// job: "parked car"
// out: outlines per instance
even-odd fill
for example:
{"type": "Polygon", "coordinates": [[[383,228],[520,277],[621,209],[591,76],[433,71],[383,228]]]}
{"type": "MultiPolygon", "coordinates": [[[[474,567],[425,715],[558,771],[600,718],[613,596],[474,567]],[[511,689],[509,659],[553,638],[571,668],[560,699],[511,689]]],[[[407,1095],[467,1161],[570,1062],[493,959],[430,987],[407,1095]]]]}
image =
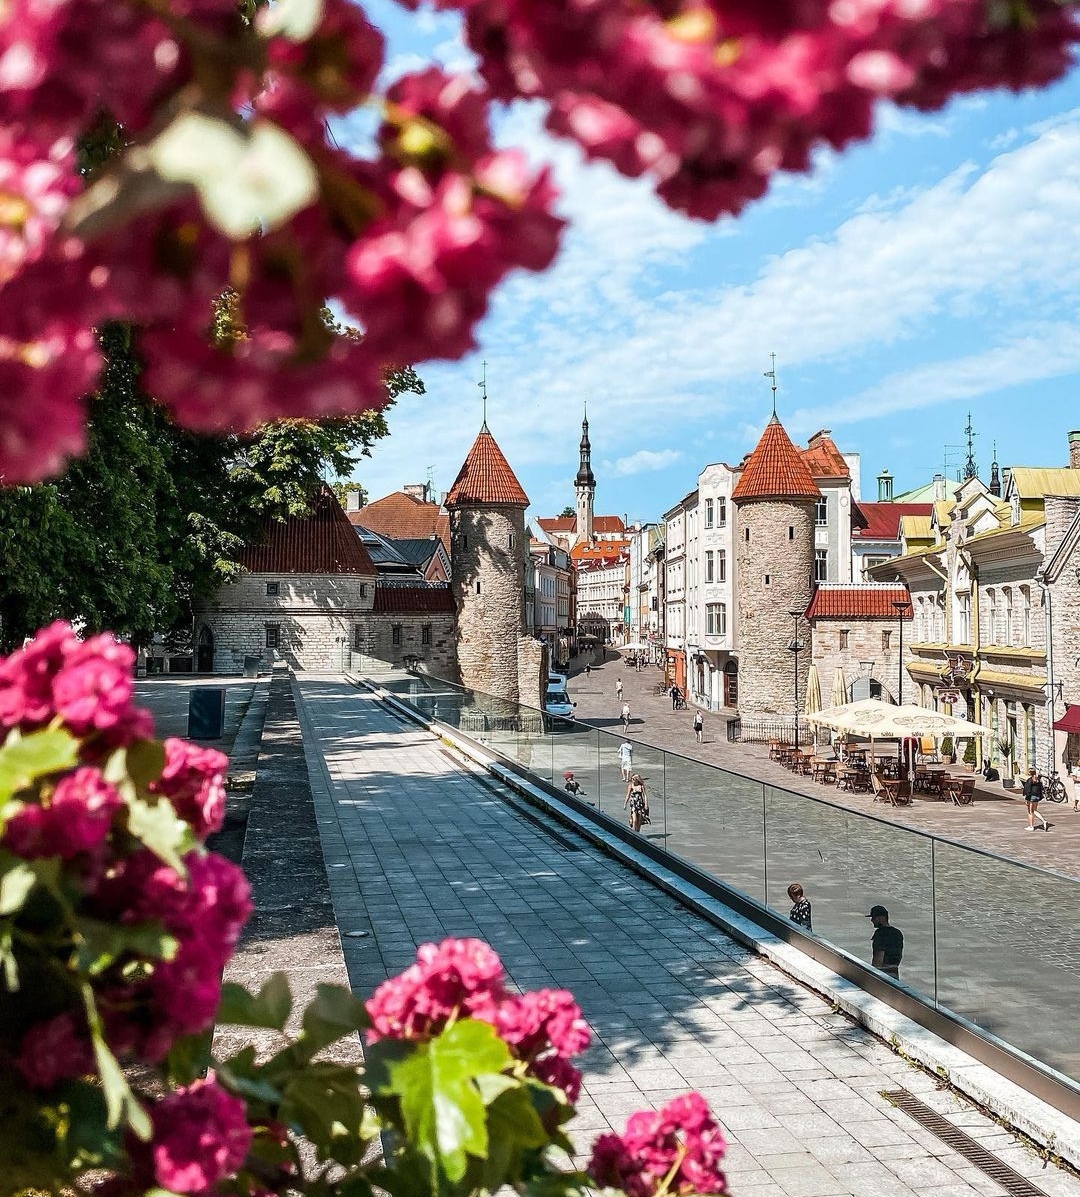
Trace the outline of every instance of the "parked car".
{"type": "Polygon", "coordinates": [[[564,720],[572,720],[575,704],[570,701],[565,689],[549,689],[545,697],[544,712],[550,718],[546,721],[550,728],[555,728],[564,720]]]}
{"type": "Polygon", "coordinates": [[[547,690],[566,690],[568,679],[566,674],[555,672],[549,672],[547,676],[547,690]]]}

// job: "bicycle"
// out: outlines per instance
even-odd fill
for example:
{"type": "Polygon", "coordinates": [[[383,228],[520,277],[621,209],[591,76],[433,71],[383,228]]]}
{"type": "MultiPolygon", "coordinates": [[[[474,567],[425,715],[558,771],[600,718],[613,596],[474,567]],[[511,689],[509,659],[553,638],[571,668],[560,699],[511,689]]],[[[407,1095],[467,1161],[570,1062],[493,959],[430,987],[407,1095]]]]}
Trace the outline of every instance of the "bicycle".
{"type": "Polygon", "coordinates": [[[1065,803],[1067,799],[1067,791],[1064,783],[1056,771],[1046,774],[1039,774],[1043,789],[1043,799],[1055,803],[1065,803]]]}

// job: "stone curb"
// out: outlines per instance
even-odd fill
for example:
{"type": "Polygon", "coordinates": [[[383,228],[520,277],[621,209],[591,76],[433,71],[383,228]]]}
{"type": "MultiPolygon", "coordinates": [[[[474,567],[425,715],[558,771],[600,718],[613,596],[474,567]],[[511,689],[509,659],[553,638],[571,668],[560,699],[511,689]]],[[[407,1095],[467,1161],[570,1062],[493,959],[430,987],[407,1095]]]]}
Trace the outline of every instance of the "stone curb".
{"type": "Polygon", "coordinates": [[[348,680],[371,690],[395,712],[426,728],[531,803],[578,832],[608,854],[614,856],[793,978],[827,999],[901,1055],[928,1069],[1000,1120],[1076,1168],[1080,1168],[1080,1123],[1074,1120],[941,1038],[756,924],[589,821],[538,786],[530,784],[502,765],[497,757],[444,726],[432,724],[384,690],[351,674],[348,680]]]}

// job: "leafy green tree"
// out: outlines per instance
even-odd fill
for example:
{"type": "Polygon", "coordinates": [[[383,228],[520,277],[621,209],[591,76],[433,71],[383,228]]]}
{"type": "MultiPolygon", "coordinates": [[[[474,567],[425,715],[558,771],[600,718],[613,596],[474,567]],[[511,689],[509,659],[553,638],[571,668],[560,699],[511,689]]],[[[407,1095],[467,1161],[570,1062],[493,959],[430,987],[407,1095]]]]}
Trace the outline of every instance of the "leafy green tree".
{"type": "Polygon", "coordinates": [[[560,518],[567,517],[576,517],[576,510],[571,506],[567,505],[560,511],[559,516],[560,518]]]}

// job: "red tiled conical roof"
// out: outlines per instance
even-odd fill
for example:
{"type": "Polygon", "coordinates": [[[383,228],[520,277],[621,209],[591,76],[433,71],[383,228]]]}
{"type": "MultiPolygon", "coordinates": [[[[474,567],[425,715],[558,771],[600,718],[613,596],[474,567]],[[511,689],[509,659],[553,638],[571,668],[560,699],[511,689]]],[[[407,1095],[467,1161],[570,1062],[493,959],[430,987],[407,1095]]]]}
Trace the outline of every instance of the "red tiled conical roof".
{"type": "Polygon", "coordinates": [[[473,444],[445,500],[446,507],[466,505],[502,505],[528,507],[529,500],[485,423],[473,444]]]}
{"type": "Polygon", "coordinates": [[[794,446],[775,414],[767,425],[757,445],[746,461],[739,480],[732,492],[733,502],[774,499],[794,499],[817,500],[821,493],[813,478],[800,450],[794,446]]]}
{"type": "Polygon", "coordinates": [[[376,570],[367,552],[333,493],[325,489],[312,499],[308,513],[302,516],[290,516],[283,520],[266,519],[258,539],[244,548],[239,555],[239,564],[252,573],[346,574],[375,576],[376,570]]]}

